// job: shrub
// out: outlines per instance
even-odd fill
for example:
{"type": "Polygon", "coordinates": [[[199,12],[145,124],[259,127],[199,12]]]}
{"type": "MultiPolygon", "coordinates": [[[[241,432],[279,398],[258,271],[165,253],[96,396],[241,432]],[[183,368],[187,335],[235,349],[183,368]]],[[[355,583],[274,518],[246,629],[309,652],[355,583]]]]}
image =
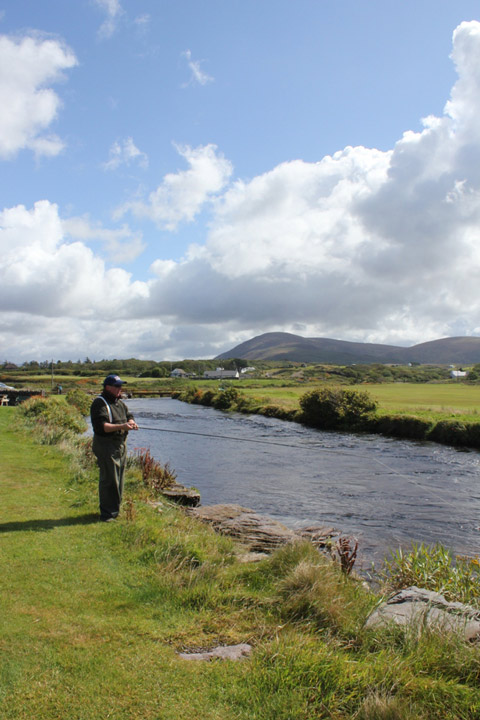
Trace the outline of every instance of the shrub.
{"type": "Polygon", "coordinates": [[[324,389],[313,390],[303,395],[300,399],[300,406],[302,410],[304,422],[316,427],[328,429],[344,426],[353,426],[366,418],[377,409],[377,402],[371,398],[368,393],[353,390],[336,388],[322,388],[324,389]]]}
{"type": "Polygon", "coordinates": [[[467,443],[469,447],[476,448],[480,448],[480,423],[470,423],[466,425],[467,437],[467,443]]]}
{"type": "Polygon", "coordinates": [[[426,438],[432,427],[432,422],[413,416],[401,415],[395,416],[384,416],[376,418],[373,420],[371,429],[383,434],[395,437],[411,439],[422,440],[426,438]]]}
{"type": "Polygon", "coordinates": [[[85,416],[89,414],[91,404],[92,400],[88,394],[77,388],[76,388],[69,391],[66,396],[67,403],[74,406],[79,410],[81,414],[85,416]]]}
{"type": "Polygon", "coordinates": [[[213,406],[217,409],[222,410],[226,410],[236,403],[239,397],[239,393],[237,389],[233,387],[230,387],[217,393],[213,400],[213,406]]]}
{"type": "Polygon", "coordinates": [[[213,400],[215,396],[215,392],[211,390],[205,390],[202,394],[200,400],[199,399],[200,404],[204,405],[205,406],[210,406],[213,404],[213,400]]]}
{"type": "Polygon", "coordinates": [[[190,386],[183,389],[179,392],[174,394],[172,392],[172,397],[179,399],[184,402],[193,403],[198,391],[198,389],[194,386],[190,386]]]}
{"type": "Polygon", "coordinates": [[[442,420],[435,424],[429,433],[427,439],[436,442],[452,445],[468,445],[468,433],[466,425],[462,422],[457,420],[442,420]]]}
{"type": "Polygon", "coordinates": [[[86,428],[85,419],[77,408],[73,405],[68,405],[64,399],[32,397],[20,406],[20,413],[26,423],[33,426],[41,436],[43,442],[47,444],[55,444],[67,436],[74,436],[84,432],[86,428]]]}

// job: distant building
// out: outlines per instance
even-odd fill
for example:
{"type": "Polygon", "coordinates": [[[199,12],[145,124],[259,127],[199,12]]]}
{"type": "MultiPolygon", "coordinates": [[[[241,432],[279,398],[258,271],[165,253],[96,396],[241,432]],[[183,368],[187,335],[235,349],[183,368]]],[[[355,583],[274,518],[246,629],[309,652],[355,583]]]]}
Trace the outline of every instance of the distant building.
{"type": "Polygon", "coordinates": [[[467,373],[466,371],[452,370],[450,373],[450,377],[455,379],[467,377],[467,373]]]}
{"type": "Polygon", "coordinates": [[[238,370],[233,371],[224,369],[219,367],[214,371],[205,371],[203,375],[204,379],[239,379],[239,374],[238,370]]]}
{"type": "Polygon", "coordinates": [[[183,369],[177,368],[170,373],[170,377],[179,378],[184,378],[188,375],[187,374],[183,369]]]}

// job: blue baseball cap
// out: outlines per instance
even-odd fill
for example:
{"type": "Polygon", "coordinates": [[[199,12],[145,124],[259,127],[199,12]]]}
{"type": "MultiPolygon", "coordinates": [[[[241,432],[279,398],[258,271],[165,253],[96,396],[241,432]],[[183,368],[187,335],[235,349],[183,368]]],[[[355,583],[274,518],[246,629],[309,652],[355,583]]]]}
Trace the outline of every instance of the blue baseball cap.
{"type": "Polygon", "coordinates": [[[108,385],[111,386],[119,387],[126,383],[126,381],[121,380],[121,379],[118,375],[110,374],[105,379],[103,383],[104,386],[108,385]]]}

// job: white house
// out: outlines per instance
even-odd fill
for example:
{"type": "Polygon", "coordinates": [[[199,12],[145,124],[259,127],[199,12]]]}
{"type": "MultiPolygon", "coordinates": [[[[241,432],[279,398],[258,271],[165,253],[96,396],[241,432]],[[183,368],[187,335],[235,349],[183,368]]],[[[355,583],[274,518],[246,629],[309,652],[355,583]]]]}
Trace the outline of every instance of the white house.
{"type": "Polygon", "coordinates": [[[170,377],[183,378],[184,378],[188,375],[187,374],[183,369],[177,368],[170,373],[170,377]]]}
{"type": "Polygon", "coordinates": [[[219,367],[214,371],[205,371],[203,377],[206,379],[239,379],[239,374],[238,370],[233,371],[224,369],[219,367]]]}
{"type": "Polygon", "coordinates": [[[466,371],[462,371],[452,370],[450,373],[450,377],[455,379],[467,377],[467,373],[466,371]]]}

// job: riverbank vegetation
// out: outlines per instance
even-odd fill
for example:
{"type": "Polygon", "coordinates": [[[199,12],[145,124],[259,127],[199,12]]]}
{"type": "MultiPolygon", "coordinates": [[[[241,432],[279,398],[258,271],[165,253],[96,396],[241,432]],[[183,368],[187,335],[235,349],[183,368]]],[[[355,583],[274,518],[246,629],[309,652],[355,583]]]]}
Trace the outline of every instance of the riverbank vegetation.
{"type": "Polygon", "coordinates": [[[296,404],[292,408],[276,402],[268,402],[271,396],[259,398],[239,390],[237,386],[230,384],[216,391],[208,389],[204,390],[194,385],[172,392],[172,397],[187,402],[212,406],[218,409],[261,415],[302,423],[325,430],[337,430],[349,432],[361,432],[376,433],[411,440],[425,440],[457,446],[480,448],[480,423],[477,417],[472,414],[468,420],[453,414],[447,416],[417,413],[413,414],[404,413],[390,414],[379,410],[379,404],[368,391],[352,388],[325,387],[314,389],[300,395],[296,404]]]}
{"type": "MultiPolygon", "coordinates": [[[[428,720],[435,718],[472,720],[480,714],[480,649],[447,634],[394,629],[365,630],[364,619],[382,597],[357,578],[342,573],[340,567],[307,543],[289,545],[257,563],[242,563],[242,547],[219,535],[164,500],[153,485],[144,482],[142,467],[133,457],[129,463],[122,517],[113,524],[97,523],[96,471],[89,443],[82,435],[83,417],[64,397],[44,400],[32,399],[20,408],[0,408],[0,499],[3,552],[0,560],[3,583],[1,630],[2,667],[0,678],[2,717],[8,720],[67,718],[89,720],[111,716],[123,720],[175,720],[186,716],[217,720],[319,720],[324,718],[368,720],[428,720]],[[239,662],[187,662],[176,653],[242,642],[253,645],[252,657],[239,662]]],[[[399,587],[399,571],[406,563],[385,570],[388,587],[399,587]]],[[[412,567],[425,568],[420,555],[401,582],[414,579],[412,567]]],[[[438,559],[430,565],[425,581],[436,574],[438,559]]],[[[445,582],[447,562],[441,559],[445,582]]]]}

